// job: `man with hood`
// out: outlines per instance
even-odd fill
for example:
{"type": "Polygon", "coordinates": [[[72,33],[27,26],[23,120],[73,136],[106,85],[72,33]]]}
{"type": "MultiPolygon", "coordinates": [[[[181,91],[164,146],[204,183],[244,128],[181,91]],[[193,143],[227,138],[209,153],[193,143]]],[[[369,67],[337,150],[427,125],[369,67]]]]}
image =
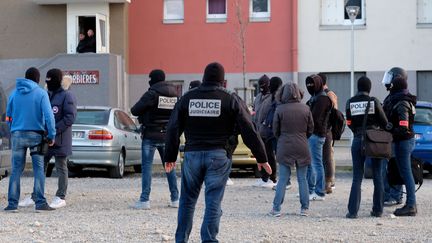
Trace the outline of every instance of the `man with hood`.
{"type": "Polygon", "coordinates": [[[299,198],[301,206],[299,211],[301,216],[308,216],[309,204],[309,196],[307,180],[307,169],[311,162],[310,152],[308,146],[308,139],[312,134],[314,127],[312,114],[308,106],[301,104],[302,94],[297,84],[290,82],[283,86],[277,95],[277,99],[281,103],[277,106],[273,120],[273,132],[277,140],[277,144],[276,159],[279,164],[279,179],[276,187],[276,191],[273,202],[273,207],[269,214],[278,218],[281,214],[281,205],[284,200],[286,187],[290,180],[292,166],[296,168],[297,178],[299,189],[299,198]]]}
{"type": "Polygon", "coordinates": [[[264,171],[262,171],[261,176],[253,186],[258,186],[268,188],[272,188],[276,185],[277,179],[277,167],[275,155],[276,147],[276,138],[273,133],[272,128],[272,121],[275,109],[277,105],[276,94],[282,84],[281,78],[276,76],[270,79],[269,89],[270,93],[268,98],[264,100],[260,107],[260,110],[258,114],[257,125],[260,135],[263,140],[265,146],[268,162],[272,169],[272,174],[268,174],[264,171]]]}
{"type": "MultiPolygon", "coordinates": [[[[150,197],[152,173],[152,167],[155,150],[157,149],[161,158],[164,158],[165,146],[166,126],[173,110],[174,106],[177,101],[178,97],[177,91],[175,86],[165,80],[165,73],[161,69],[156,69],[151,71],[149,75],[150,79],[149,83],[150,87],[143,95],[140,99],[131,109],[131,113],[135,116],[137,116],[141,126],[142,150],[142,163],[141,167],[142,173],[142,191],[139,199],[133,207],[136,209],[150,209],[150,197]]],[[[179,195],[175,170],[166,173],[170,192],[170,198],[169,207],[178,208],[179,200],[179,195]]],[[[162,159],[163,167],[165,164],[162,159]]]]}
{"type": "Polygon", "coordinates": [[[254,100],[253,107],[253,114],[254,112],[253,118],[253,122],[257,125],[259,113],[262,103],[270,96],[269,92],[269,88],[270,80],[268,76],[264,74],[264,75],[259,78],[258,82],[259,92],[255,98],[254,100]]]}
{"type": "Polygon", "coordinates": [[[176,242],[187,242],[191,231],[196,203],[203,183],[205,184],[205,212],[201,230],[201,242],[218,242],[216,237],[219,231],[219,223],[222,215],[221,204],[226,184],[231,168],[231,162],[225,149],[228,139],[235,134],[235,129],[238,128],[244,142],[251,150],[257,160],[259,170],[264,169],[271,175],[271,168],[268,163],[263,143],[253,125],[250,113],[245,103],[234,93],[227,90],[222,86],[225,78],[225,73],[222,65],[215,62],[207,65],[204,72],[203,83],[197,88],[191,90],[184,95],[176,105],[169,122],[167,131],[166,152],[164,159],[166,164],[165,168],[167,172],[171,171],[175,166],[178,152],[180,135],[184,132],[186,140],[184,158],[182,166],[180,206],[178,212],[178,223],[176,233],[176,242]]]}
{"type": "MultiPolygon", "coordinates": [[[[71,92],[63,89],[62,86],[63,74],[60,69],[55,68],[49,70],[46,75],[46,82],[51,105],[56,124],[56,136],[54,146],[50,147],[44,159],[45,168],[48,170],[48,164],[53,156],[55,159],[55,165],[58,176],[58,188],[54,197],[49,206],[53,208],[60,208],[66,206],[65,196],[66,197],[68,182],[68,169],[67,164],[68,158],[72,153],[72,125],[75,120],[77,112],[76,98],[71,92]]],[[[22,201],[18,205],[24,207],[33,205],[35,196],[33,192],[32,197],[27,197],[22,201]]]]}
{"type": "MultiPolygon", "coordinates": [[[[385,74],[382,82],[390,93],[385,99],[383,107],[390,125],[386,128],[393,134],[393,153],[395,157],[401,178],[403,179],[406,189],[407,198],[404,206],[395,210],[393,215],[400,216],[415,216],[417,213],[415,189],[415,185],[411,167],[411,154],[415,145],[414,132],[413,128],[416,100],[416,96],[412,95],[408,90],[407,73],[405,70],[399,67],[394,67],[387,72],[385,74]]],[[[400,194],[396,199],[402,199],[402,193],[400,189],[400,194]]]]}
{"type": "Polygon", "coordinates": [[[323,163],[323,146],[325,142],[328,129],[328,125],[327,125],[332,105],[331,101],[324,91],[323,82],[320,76],[316,74],[306,77],[306,86],[308,91],[311,96],[310,100],[307,103],[311,110],[314,123],[314,130],[312,136],[308,139],[312,160],[312,164],[308,169],[308,177],[310,200],[322,201],[325,200],[325,179],[323,163]]]}
{"type": "Polygon", "coordinates": [[[41,147],[45,132],[48,145],[53,146],[56,133],[54,116],[50,104],[48,94],[39,86],[40,74],[38,69],[32,67],[27,70],[24,78],[18,78],[16,81],[16,88],[11,94],[8,100],[6,115],[6,119],[11,131],[12,153],[12,171],[9,182],[8,195],[8,205],[4,210],[8,212],[16,212],[20,195],[20,177],[24,169],[27,149],[29,149],[32,160],[34,179],[35,205],[36,211],[50,211],[54,209],[49,206],[44,196],[45,178],[44,171],[43,152],[41,147]]]}

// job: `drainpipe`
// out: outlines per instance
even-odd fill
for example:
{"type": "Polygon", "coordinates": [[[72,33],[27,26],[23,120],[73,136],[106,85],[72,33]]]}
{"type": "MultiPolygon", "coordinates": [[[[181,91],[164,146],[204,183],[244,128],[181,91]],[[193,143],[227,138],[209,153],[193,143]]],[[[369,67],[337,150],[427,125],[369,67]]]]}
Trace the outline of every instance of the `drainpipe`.
{"type": "Polygon", "coordinates": [[[291,12],[292,10],[291,17],[291,31],[292,29],[291,38],[291,44],[292,42],[291,49],[291,58],[292,68],[293,82],[298,84],[298,0],[289,1],[291,2],[291,12]]]}

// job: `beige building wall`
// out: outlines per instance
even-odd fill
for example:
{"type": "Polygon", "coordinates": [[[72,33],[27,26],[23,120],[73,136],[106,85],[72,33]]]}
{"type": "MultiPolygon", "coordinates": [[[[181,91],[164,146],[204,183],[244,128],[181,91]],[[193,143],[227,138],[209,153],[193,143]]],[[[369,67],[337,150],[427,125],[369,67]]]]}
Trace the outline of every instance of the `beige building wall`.
{"type": "Polygon", "coordinates": [[[60,53],[66,53],[66,5],[39,5],[31,1],[25,0],[0,0],[0,60],[9,59],[34,58],[48,58],[60,53]]]}
{"type": "MultiPolygon", "coordinates": [[[[432,62],[428,61],[432,55],[432,28],[423,28],[417,25],[417,6],[416,1],[396,0],[365,0],[366,4],[365,14],[366,18],[366,25],[355,30],[355,71],[384,71],[394,66],[401,66],[408,70],[432,70],[432,62]]],[[[350,25],[343,28],[328,28],[321,26],[321,1],[302,1],[298,0],[299,4],[299,72],[315,72],[319,71],[336,72],[350,71],[351,31],[350,25]]]]}
{"type": "Polygon", "coordinates": [[[125,62],[126,72],[128,72],[128,63],[129,53],[128,49],[129,49],[128,45],[129,41],[128,28],[128,14],[129,4],[115,4],[111,3],[110,6],[110,53],[115,54],[122,56],[125,62]]]}

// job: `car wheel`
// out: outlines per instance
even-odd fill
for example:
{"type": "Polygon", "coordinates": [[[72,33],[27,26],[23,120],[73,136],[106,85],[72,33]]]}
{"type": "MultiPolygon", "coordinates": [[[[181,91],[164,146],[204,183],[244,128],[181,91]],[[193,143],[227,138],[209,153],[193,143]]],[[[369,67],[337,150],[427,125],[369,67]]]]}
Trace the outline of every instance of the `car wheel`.
{"type": "Polygon", "coordinates": [[[119,155],[117,163],[117,165],[113,167],[110,167],[108,170],[111,178],[122,178],[124,174],[125,164],[124,159],[124,155],[122,151],[119,155]]]}
{"type": "Polygon", "coordinates": [[[133,168],[134,168],[134,172],[137,173],[141,173],[142,172],[142,168],[141,165],[134,165],[133,168]]]}

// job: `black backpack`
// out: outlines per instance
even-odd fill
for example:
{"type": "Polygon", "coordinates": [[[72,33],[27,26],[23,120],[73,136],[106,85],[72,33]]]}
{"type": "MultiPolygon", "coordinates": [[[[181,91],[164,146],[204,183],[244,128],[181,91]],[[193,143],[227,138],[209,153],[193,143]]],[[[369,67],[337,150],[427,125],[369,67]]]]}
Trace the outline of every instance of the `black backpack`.
{"type": "Polygon", "coordinates": [[[345,129],[346,123],[346,122],[345,118],[342,112],[337,109],[333,107],[332,106],[329,117],[329,125],[331,126],[332,138],[334,140],[340,140],[343,133],[345,129]]]}

